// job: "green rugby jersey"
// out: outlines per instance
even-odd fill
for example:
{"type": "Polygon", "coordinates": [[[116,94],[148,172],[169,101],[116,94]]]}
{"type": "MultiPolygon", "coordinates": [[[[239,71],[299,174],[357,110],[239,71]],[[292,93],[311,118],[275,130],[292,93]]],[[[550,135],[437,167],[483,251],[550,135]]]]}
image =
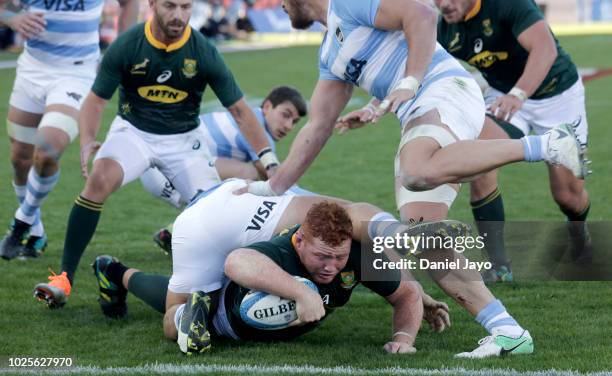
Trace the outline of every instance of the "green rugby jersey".
{"type": "Polygon", "coordinates": [[[205,87],[209,84],[222,104],[226,107],[231,106],[243,96],[233,76],[217,50],[204,36],[187,26],[181,39],[173,44],[166,45],[155,39],[151,31],[151,21],[137,25],[121,35],[117,39],[108,49],[103,58],[100,69],[92,88],[93,93],[104,99],[110,99],[119,85],[118,115],[142,131],[157,134],[175,134],[187,132],[197,127],[200,104],[205,87]]]}
{"type": "MultiPolygon", "coordinates": [[[[360,283],[377,294],[384,297],[391,295],[399,286],[401,276],[399,270],[390,270],[382,271],[378,276],[380,281],[362,281],[362,273],[361,246],[359,242],[353,241],[349,257],[346,265],[330,284],[324,285],[316,284],[326,309],[326,317],[336,308],[344,306],[349,300],[354,288],[360,283]]],[[[240,316],[240,305],[244,297],[250,290],[231,281],[225,290],[225,306],[228,316],[228,320],[232,328],[239,337],[244,340],[272,341],[277,340],[288,340],[299,336],[316,328],[320,322],[307,324],[300,326],[274,330],[263,330],[254,328],[244,323],[240,316]]],[[[292,242],[292,236],[300,226],[296,226],[283,232],[269,241],[256,243],[246,247],[260,252],[271,259],[289,274],[313,280],[300,261],[292,242]]]]}
{"type": "MultiPolygon", "coordinates": [[[[466,18],[468,20],[455,24],[447,24],[441,16],[438,23],[438,42],[455,57],[465,61],[479,70],[490,85],[494,88],[505,93],[509,92],[519,79],[523,72],[528,58],[528,53],[520,44],[517,39],[520,34],[535,23],[543,19],[543,15],[533,0],[477,0],[476,6],[466,18]]],[[[558,55],[551,69],[542,84],[530,98],[535,99],[541,99],[554,96],[568,89],[578,80],[578,71],[569,56],[560,46],[555,37],[558,55]]]]}

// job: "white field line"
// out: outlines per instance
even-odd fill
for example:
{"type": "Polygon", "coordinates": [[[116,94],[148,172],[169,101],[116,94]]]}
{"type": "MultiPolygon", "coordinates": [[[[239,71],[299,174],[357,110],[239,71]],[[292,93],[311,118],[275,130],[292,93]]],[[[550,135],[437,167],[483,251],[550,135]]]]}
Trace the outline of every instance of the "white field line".
{"type": "Polygon", "coordinates": [[[141,375],[160,374],[203,374],[218,373],[263,374],[304,375],[404,375],[412,376],[416,375],[429,376],[564,376],[612,376],[612,371],[608,371],[581,373],[576,371],[558,370],[553,369],[533,371],[519,371],[511,369],[494,368],[473,370],[460,367],[456,368],[430,369],[406,368],[395,367],[370,369],[349,367],[328,367],[280,365],[281,366],[203,364],[199,365],[156,364],[149,364],[135,367],[112,367],[106,368],[94,366],[83,366],[68,368],[54,369],[50,368],[36,369],[0,368],[0,374],[6,373],[58,375],[81,374],[95,375],[102,374],[114,375],[135,374],[141,375]]]}

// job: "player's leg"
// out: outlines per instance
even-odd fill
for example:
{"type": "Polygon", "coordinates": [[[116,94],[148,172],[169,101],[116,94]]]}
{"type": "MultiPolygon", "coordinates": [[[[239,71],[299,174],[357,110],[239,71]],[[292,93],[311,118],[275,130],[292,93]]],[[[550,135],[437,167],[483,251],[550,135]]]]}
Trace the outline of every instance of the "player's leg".
{"type": "Polygon", "coordinates": [[[565,214],[571,242],[570,255],[573,261],[577,263],[590,263],[592,260],[592,245],[586,221],[591,205],[589,199],[588,193],[585,188],[584,181],[576,179],[569,170],[559,166],[549,166],[549,175],[550,187],[554,200],[558,204],[561,211],[565,214]]]}
{"type": "Polygon", "coordinates": [[[140,177],[140,181],[144,189],[154,196],[168,203],[176,208],[181,208],[185,203],[185,202],[169,180],[155,167],[151,167],[144,172],[140,177]]]}
{"type": "Polygon", "coordinates": [[[215,166],[220,177],[223,180],[231,178],[238,178],[250,180],[259,180],[261,177],[259,173],[253,164],[249,162],[243,162],[238,160],[220,157],[215,159],[215,166]]]}
{"type": "MultiPolygon", "coordinates": [[[[42,114],[24,111],[10,104],[7,119],[7,131],[9,135],[11,143],[11,153],[10,157],[13,168],[13,186],[19,205],[24,201],[27,190],[27,176],[33,162],[34,146],[36,143],[36,128],[40,121],[42,114]]],[[[15,222],[12,220],[7,235],[0,244],[0,253],[3,258],[9,260],[17,256],[23,249],[23,242],[27,235],[28,226],[19,226],[15,229],[15,222]]],[[[38,231],[41,237],[44,233],[39,210],[36,222],[38,231]]],[[[15,94],[10,98],[15,101],[15,94]]],[[[36,106],[32,105],[29,107],[33,108],[36,106]]]]}
{"type": "MultiPolygon", "coordinates": [[[[497,178],[497,170],[493,170],[480,176],[470,183],[470,202],[474,218],[478,229],[479,235],[483,237],[486,251],[489,259],[493,264],[493,268],[483,273],[483,279],[487,282],[503,281],[508,282],[513,280],[510,264],[506,254],[504,242],[504,227],[505,215],[503,201],[497,178]]],[[[508,134],[490,118],[486,115],[484,125],[478,139],[508,139],[508,134]]]]}
{"type": "Polygon", "coordinates": [[[38,298],[45,301],[49,307],[54,308],[63,306],[74,282],[74,276],[82,255],[95,232],[105,200],[120,187],[136,179],[150,164],[150,157],[147,144],[136,134],[130,131],[131,127],[128,123],[120,118],[116,118],[106,140],[95,157],[94,165],[83,190],[76,200],[69,215],[67,227],[61,266],[62,274],[50,277],[51,282],[38,284],[35,289],[35,293],[38,298]]]}
{"type": "MultiPolygon", "coordinates": [[[[447,92],[442,94],[436,104],[424,102],[426,112],[406,121],[396,160],[395,170],[396,182],[396,202],[403,221],[436,220],[445,218],[457,192],[456,184],[431,185],[435,189],[426,190],[406,186],[406,172],[418,165],[436,158],[436,154],[465,142],[456,142],[477,136],[484,121],[484,102],[476,97],[464,96],[466,108],[482,111],[482,116],[468,116],[457,110],[463,108],[460,103],[453,103],[457,98],[461,98],[461,92],[456,97],[451,95],[452,87],[447,92]],[[422,129],[420,134],[410,131],[422,129]]],[[[467,268],[456,268],[440,269],[428,268],[429,274],[444,291],[473,315],[476,319],[495,339],[495,344],[486,348],[486,356],[499,355],[505,345],[504,338],[508,336],[518,340],[524,337],[526,341],[532,344],[531,336],[507,312],[501,302],[494,297],[484,284],[480,275],[476,270],[467,268]],[[503,346],[498,346],[501,341],[503,346]]],[[[455,262],[459,265],[465,265],[465,257],[453,249],[446,249],[419,253],[417,257],[433,262],[455,262]]],[[[465,150],[466,154],[457,154],[455,163],[460,164],[469,158],[486,159],[483,153],[479,156],[470,154],[465,150]]],[[[501,146],[515,140],[496,140],[494,141],[467,141],[468,144],[483,143],[497,143],[501,146]]],[[[472,356],[469,352],[461,356],[472,356]]],[[[428,168],[436,168],[435,163],[428,168]]],[[[474,351],[480,353],[480,347],[474,351]]],[[[484,168],[481,172],[490,171],[484,168]]]]}
{"type": "MultiPolygon", "coordinates": [[[[43,77],[44,89],[44,113],[38,126],[33,164],[28,173],[26,195],[15,215],[15,229],[20,228],[28,231],[40,216],[40,208],[47,197],[59,180],[59,159],[72,140],[78,135],[78,113],[82,99],[89,89],[92,80],[59,72],[48,73],[48,77],[43,77]]],[[[31,246],[26,246],[21,252],[24,257],[36,257],[39,253],[31,246]]],[[[39,229],[34,229],[34,243],[39,240],[44,241],[43,234],[38,234],[39,229]]]]}

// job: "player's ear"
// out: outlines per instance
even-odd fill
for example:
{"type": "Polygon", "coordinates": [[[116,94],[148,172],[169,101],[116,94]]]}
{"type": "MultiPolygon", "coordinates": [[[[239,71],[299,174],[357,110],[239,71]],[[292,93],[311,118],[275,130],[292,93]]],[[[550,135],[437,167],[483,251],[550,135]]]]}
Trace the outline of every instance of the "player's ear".
{"type": "Polygon", "coordinates": [[[264,116],[268,116],[267,115],[271,109],[272,110],[274,106],[270,100],[265,100],[262,105],[262,109],[264,116]]]}

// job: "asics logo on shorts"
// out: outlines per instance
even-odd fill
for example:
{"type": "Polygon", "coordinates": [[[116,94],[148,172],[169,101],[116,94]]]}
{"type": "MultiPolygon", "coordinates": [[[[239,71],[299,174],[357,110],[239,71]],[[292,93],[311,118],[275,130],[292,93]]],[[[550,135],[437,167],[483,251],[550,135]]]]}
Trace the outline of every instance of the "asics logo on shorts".
{"type": "Polygon", "coordinates": [[[166,82],[172,75],[172,72],[169,70],[164,70],[157,78],[157,82],[160,83],[166,82]]]}
{"type": "Polygon", "coordinates": [[[269,201],[264,201],[257,210],[256,215],[255,213],[250,222],[250,225],[246,228],[245,232],[250,230],[254,230],[256,231],[260,230],[267,219],[270,216],[271,212],[277,204],[277,202],[269,201]]]}

